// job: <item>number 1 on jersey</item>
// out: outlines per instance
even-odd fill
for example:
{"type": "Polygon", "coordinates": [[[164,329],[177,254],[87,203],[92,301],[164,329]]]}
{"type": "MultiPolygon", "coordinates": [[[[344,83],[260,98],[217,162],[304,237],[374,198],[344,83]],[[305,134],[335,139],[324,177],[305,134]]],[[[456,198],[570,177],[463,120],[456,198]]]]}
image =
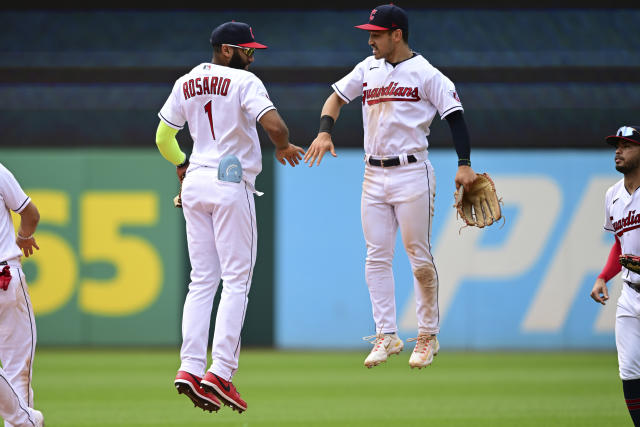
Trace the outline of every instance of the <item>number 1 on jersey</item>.
{"type": "Polygon", "coordinates": [[[205,112],[207,113],[210,125],[210,127],[213,139],[215,140],[215,135],[213,127],[212,114],[212,101],[209,101],[204,107],[205,112]]]}

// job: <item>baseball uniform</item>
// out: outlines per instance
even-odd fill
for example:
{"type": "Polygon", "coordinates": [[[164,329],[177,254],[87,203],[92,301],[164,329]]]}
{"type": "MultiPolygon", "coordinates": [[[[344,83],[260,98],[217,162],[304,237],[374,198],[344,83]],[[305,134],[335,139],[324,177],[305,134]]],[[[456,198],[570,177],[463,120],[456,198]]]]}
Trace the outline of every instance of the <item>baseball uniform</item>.
{"type": "Polygon", "coordinates": [[[392,262],[396,234],[398,227],[413,270],[419,333],[437,334],[439,329],[437,272],[433,262],[430,239],[436,181],[433,169],[428,157],[428,144],[429,126],[437,112],[443,119],[448,113],[463,109],[453,83],[418,53],[414,56],[394,66],[383,59],[367,58],[356,66],[353,71],[332,86],[336,94],[346,102],[361,96],[364,133],[365,169],[361,205],[361,215],[367,250],[365,274],[369,289],[377,332],[392,333],[397,331],[392,262]],[[385,159],[398,159],[399,164],[391,167],[373,166],[385,159]]]}
{"type": "MultiPolygon", "coordinates": [[[[238,366],[242,330],[256,257],[257,233],[254,198],[256,177],[261,171],[262,156],[256,125],[259,120],[276,146],[276,156],[280,162],[289,161],[293,166],[305,151],[288,143],[288,129],[277,113],[262,82],[247,69],[253,58],[254,49],[267,48],[254,40],[253,32],[248,25],[234,21],[222,24],[213,31],[210,41],[214,49],[214,63],[202,63],[177,80],[169,97],[159,113],[162,124],[180,130],[187,122],[194,144],[181,189],[181,199],[186,225],[188,249],[191,266],[191,281],[184,306],[182,328],[181,366],[175,381],[178,392],[187,394],[196,405],[206,410],[216,410],[220,402],[241,412],[248,408],[231,382],[238,366]],[[215,323],[212,346],[212,364],[206,372],[209,323],[215,293],[222,278],[223,286],[215,323]]],[[[180,174],[182,166],[174,161],[180,174]]],[[[166,147],[166,154],[172,150],[166,147]]]]}
{"type": "MultiPolygon", "coordinates": [[[[33,407],[32,368],[36,343],[36,328],[34,315],[25,277],[21,267],[21,250],[15,242],[16,235],[11,216],[10,211],[20,213],[27,207],[31,200],[24,192],[12,173],[0,163],[0,199],[3,207],[0,211],[0,272],[4,272],[5,279],[10,276],[10,280],[0,287],[0,360],[4,369],[3,378],[9,383],[11,388],[29,407],[33,407]]],[[[5,419],[5,426],[12,426],[9,422],[5,419]]],[[[0,401],[10,396],[2,395],[0,401]]]]}
{"type": "MultiPolygon", "coordinates": [[[[640,379],[640,275],[622,267],[622,277],[624,284],[617,305],[615,331],[619,365],[620,378],[624,380],[640,379]]],[[[623,254],[640,254],[640,195],[637,191],[630,195],[624,187],[624,179],[622,179],[606,191],[605,202],[605,230],[618,236],[623,254]]]]}
{"type": "Polygon", "coordinates": [[[206,350],[209,331],[209,319],[216,290],[221,277],[224,284],[217,316],[213,344],[213,372],[230,380],[237,369],[241,332],[256,254],[257,235],[254,200],[255,179],[261,170],[261,152],[255,122],[274,107],[262,82],[250,72],[204,62],[179,79],[158,116],[168,125],[180,130],[187,121],[194,142],[188,170],[182,186],[182,200],[186,226],[188,247],[192,270],[190,283],[183,314],[182,370],[202,376],[206,369],[206,350]],[[244,173],[240,184],[218,180],[218,162],[228,154],[238,157],[244,173]]]}

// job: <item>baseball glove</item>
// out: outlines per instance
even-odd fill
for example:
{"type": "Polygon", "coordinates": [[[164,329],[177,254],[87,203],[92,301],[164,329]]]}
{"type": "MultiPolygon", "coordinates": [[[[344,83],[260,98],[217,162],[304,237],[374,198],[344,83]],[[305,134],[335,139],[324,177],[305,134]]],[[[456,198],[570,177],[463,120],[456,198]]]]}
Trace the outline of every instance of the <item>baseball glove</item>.
{"type": "Polygon", "coordinates": [[[491,225],[502,217],[501,208],[501,202],[496,193],[494,182],[487,173],[478,174],[471,186],[471,190],[465,191],[462,185],[454,194],[455,201],[454,208],[456,208],[458,217],[463,219],[467,226],[474,226],[480,228],[491,225]]]}
{"type": "Polygon", "coordinates": [[[640,256],[633,255],[629,254],[624,254],[619,256],[619,261],[622,266],[635,273],[640,274],[640,256]]]}
{"type": "Polygon", "coordinates": [[[187,169],[189,165],[188,158],[183,164],[176,166],[176,170],[180,185],[179,194],[174,197],[173,201],[176,208],[182,208],[182,201],[181,197],[182,185],[184,178],[185,178],[187,169]]]}

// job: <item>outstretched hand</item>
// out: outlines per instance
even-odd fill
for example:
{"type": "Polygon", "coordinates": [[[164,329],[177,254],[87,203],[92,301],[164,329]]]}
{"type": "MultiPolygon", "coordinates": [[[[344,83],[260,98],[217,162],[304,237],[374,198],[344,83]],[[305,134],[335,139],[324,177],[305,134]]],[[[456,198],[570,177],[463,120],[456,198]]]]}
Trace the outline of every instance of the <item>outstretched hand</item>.
{"type": "Polygon", "coordinates": [[[302,157],[305,153],[304,149],[293,144],[289,143],[287,147],[282,149],[276,148],[275,155],[276,159],[282,164],[286,166],[286,161],[293,167],[299,164],[299,161],[302,160],[302,157]]]}
{"type": "Polygon", "coordinates": [[[27,238],[21,237],[19,233],[16,239],[16,243],[22,251],[27,258],[34,253],[34,247],[37,251],[40,249],[34,237],[30,236],[27,238]]]}
{"type": "Polygon", "coordinates": [[[304,163],[309,162],[309,167],[312,167],[315,161],[317,166],[319,166],[322,159],[326,152],[329,151],[333,157],[337,157],[337,154],[335,152],[335,148],[331,138],[330,134],[326,132],[320,132],[311,144],[304,157],[304,163]]]}

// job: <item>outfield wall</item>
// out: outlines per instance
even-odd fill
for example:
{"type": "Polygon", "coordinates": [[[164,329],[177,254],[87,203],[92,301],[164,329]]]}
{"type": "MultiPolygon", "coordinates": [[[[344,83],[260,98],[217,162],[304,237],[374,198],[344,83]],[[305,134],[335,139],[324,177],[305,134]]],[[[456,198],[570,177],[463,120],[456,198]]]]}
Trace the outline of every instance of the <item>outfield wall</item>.
{"type": "MultiPolygon", "coordinates": [[[[605,148],[593,151],[473,150],[474,169],[491,172],[504,203],[505,222],[482,230],[463,228],[453,209],[453,179],[456,164],[453,150],[433,150],[430,154],[438,182],[432,242],[440,283],[441,342],[451,348],[472,349],[513,348],[524,349],[613,348],[614,305],[621,285],[617,277],[611,286],[612,301],[603,307],[591,301],[588,294],[612,244],[612,237],[602,231],[604,192],[621,176],[613,169],[613,151],[605,148]]],[[[190,269],[184,240],[184,218],[170,203],[178,188],[173,170],[155,150],[2,150],[1,161],[15,173],[42,213],[37,238],[42,250],[23,262],[36,313],[39,341],[42,345],[172,345],[179,344],[181,311],[190,269]]],[[[338,158],[325,158],[320,168],[284,167],[275,162],[272,151],[264,150],[264,170],[256,182],[265,195],[256,198],[259,235],[258,257],[243,338],[244,344],[285,348],[356,348],[366,344],[360,338],[374,331],[364,273],[365,246],[360,221],[360,195],[363,167],[361,149],[338,149],[338,158]]],[[[410,265],[398,236],[394,264],[399,328],[405,338],[416,334],[410,265]]]]}
{"type": "MultiPolygon", "coordinates": [[[[613,168],[613,150],[602,147],[603,151],[499,151],[473,150],[472,157],[476,172],[488,171],[494,177],[498,192],[504,203],[504,222],[485,229],[463,228],[452,206],[456,160],[453,150],[436,150],[429,154],[436,171],[437,191],[432,237],[433,253],[440,282],[439,293],[442,344],[450,348],[473,349],[507,348],[530,349],[613,348],[615,302],[621,286],[618,275],[611,288],[611,301],[604,307],[592,301],[588,295],[607,257],[614,238],[603,231],[605,190],[621,177],[613,168]]],[[[351,348],[364,345],[360,338],[375,332],[364,274],[366,250],[360,220],[360,196],[364,164],[361,150],[338,150],[338,158],[325,158],[320,168],[277,169],[276,180],[276,308],[276,345],[285,348],[351,348]]],[[[412,272],[398,235],[394,265],[397,311],[400,333],[405,338],[417,335],[412,272]]]]}
{"type": "MultiPolygon", "coordinates": [[[[182,306],[187,290],[190,266],[186,249],[184,219],[181,210],[174,208],[172,200],[180,188],[173,168],[154,147],[147,150],[1,150],[0,162],[12,171],[40,211],[41,218],[36,237],[41,249],[29,258],[22,258],[36,316],[39,345],[179,345],[182,306]]],[[[270,194],[256,201],[260,238],[249,313],[246,318],[245,340],[249,344],[270,346],[273,340],[272,267],[273,263],[272,238],[271,162],[265,161],[266,166],[256,185],[270,194]]]]}

